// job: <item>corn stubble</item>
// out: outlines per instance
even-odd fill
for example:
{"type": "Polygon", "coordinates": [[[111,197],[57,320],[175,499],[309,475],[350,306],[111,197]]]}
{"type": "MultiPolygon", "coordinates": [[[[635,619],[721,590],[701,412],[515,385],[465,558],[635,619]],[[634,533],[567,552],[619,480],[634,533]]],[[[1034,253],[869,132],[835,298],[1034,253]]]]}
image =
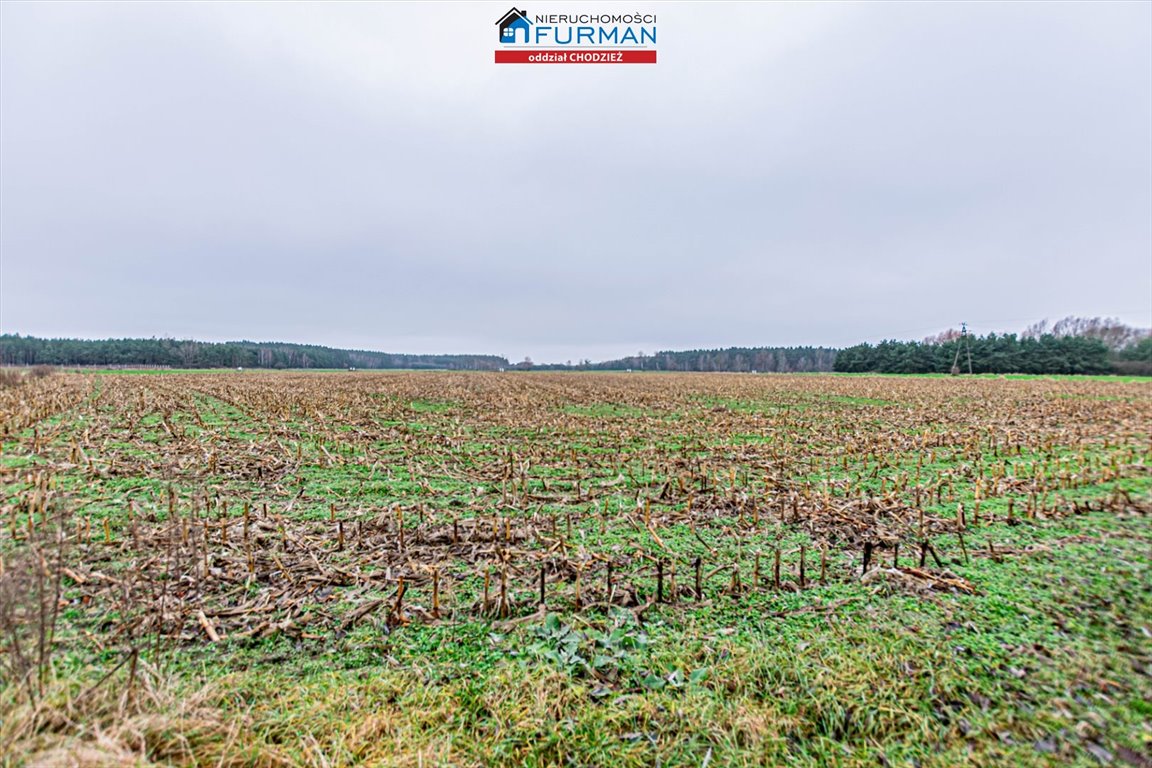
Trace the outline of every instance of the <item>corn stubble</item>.
{"type": "Polygon", "coordinates": [[[834,581],[893,575],[916,588],[973,592],[973,585],[949,570],[949,563],[1011,556],[1013,549],[973,551],[966,541],[984,527],[1105,509],[1125,514],[1143,505],[1121,490],[1079,499],[1077,491],[1148,472],[1152,400],[1145,385],[1094,381],[1071,382],[763,376],[377,373],[141,375],[52,375],[0,391],[0,432],[3,436],[0,583],[4,678],[42,697],[54,647],[92,641],[132,662],[144,649],[278,636],[319,640],[369,622],[389,631],[414,622],[521,619],[549,611],[589,613],[620,605],[641,614],[657,603],[673,611],[767,591],[806,591],[834,581]],[[62,606],[78,630],[54,641],[62,606]]]}

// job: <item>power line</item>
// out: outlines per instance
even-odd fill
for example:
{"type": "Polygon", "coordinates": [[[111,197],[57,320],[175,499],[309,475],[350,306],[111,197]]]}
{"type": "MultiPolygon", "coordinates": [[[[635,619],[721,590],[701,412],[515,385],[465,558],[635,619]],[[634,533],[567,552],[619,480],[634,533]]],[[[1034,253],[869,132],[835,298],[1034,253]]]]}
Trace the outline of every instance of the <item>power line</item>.
{"type": "MultiPolygon", "coordinates": [[[[962,321],[961,340],[967,353],[968,373],[972,375],[973,371],[971,351],[968,331],[966,322],[962,321]]],[[[959,375],[960,371],[958,363],[961,349],[960,343],[958,342],[951,371],[951,375],[959,375]]]]}

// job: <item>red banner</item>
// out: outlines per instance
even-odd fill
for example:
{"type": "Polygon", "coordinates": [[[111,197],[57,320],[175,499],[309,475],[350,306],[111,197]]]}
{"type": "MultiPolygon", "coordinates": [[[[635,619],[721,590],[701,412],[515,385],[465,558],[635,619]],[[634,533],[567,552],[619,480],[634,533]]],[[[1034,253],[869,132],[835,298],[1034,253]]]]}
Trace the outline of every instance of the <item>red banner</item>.
{"type": "Polygon", "coordinates": [[[548,64],[651,64],[657,63],[657,52],[653,50],[598,50],[594,49],[560,50],[550,49],[546,50],[517,49],[495,51],[495,63],[548,64]]]}

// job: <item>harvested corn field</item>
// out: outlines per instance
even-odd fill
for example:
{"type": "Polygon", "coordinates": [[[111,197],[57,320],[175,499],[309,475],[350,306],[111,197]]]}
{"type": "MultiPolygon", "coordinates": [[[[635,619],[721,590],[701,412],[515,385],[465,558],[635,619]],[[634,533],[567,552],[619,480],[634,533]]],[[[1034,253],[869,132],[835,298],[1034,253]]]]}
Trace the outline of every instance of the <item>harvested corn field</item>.
{"type": "Polygon", "coordinates": [[[1149,582],[1152,386],[1125,380],[646,374],[264,373],[57,374],[1,391],[3,508],[0,626],[5,758],[255,764],[779,764],[1038,764],[1149,759],[1152,677],[1149,582]],[[173,738],[199,717],[196,737],[173,738]]]}

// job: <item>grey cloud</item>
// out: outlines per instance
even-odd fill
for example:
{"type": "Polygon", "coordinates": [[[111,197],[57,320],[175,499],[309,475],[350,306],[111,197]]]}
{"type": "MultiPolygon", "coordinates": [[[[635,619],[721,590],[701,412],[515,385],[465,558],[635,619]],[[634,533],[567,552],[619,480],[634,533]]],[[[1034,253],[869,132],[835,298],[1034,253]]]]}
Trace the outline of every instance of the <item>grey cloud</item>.
{"type": "Polygon", "coordinates": [[[546,67],[493,65],[493,19],[507,8],[490,4],[3,4],[0,8],[0,327],[9,332],[83,336],[172,334],[212,338],[276,338],[401,351],[476,351],[548,359],[602,358],[646,349],[745,344],[835,344],[931,332],[967,319],[978,330],[1015,330],[1035,319],[1078,313],[1119,315],[1129,323],[1152,324],[1152,7],[1145,3],[724,4],[645,4],[660,17],[660,63],[654,66],[546,67]]]}

